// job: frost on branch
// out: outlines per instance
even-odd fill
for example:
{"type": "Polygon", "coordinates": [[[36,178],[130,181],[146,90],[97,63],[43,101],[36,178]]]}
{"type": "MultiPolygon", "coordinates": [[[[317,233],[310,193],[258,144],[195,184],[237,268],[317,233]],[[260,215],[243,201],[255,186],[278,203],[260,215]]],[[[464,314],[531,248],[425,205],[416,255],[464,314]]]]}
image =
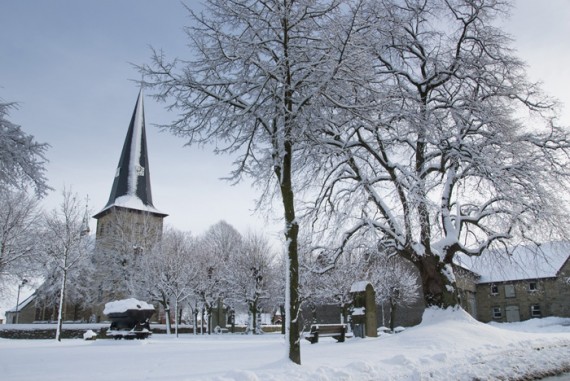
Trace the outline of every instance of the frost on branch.
{"type": "Polygon", "coordinates": [[[27,185],[32,185],[37,196],[45,196],[49,188],[45,174],[45,165],[47,161],[45,153],[49,145],[45,143],[38,143],[33,136],[27,134],[17,125],[8,120],[9,111],[17,106],[13,103],[4,103],[0,102],[0,188],[25,189],[27,185]]]}

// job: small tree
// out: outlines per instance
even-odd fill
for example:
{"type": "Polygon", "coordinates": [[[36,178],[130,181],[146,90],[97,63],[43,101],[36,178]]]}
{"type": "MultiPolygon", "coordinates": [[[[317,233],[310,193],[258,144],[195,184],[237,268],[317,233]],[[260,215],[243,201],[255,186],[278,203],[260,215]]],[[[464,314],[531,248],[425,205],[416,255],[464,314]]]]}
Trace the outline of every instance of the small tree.
{"type": "Polygon", "coordinates": [[[141,266],[146,290],[151,299],[162,304],[165,310],[166,315],[167,333],[170,335],[171,303],[174,303],[175,334],[178,338],[179,310],[182,303],[193,295],[195,291],[195,281],[197,270],[192,251],[193,240],[190,234],[173,229],[169,229],[164,232],[162,241],[160,246],[146,255],[143,260],[141,266]]]}
{"type": "Polygon", "coordinates": [[[54,210],[46,216],[42,237],[47,263],[53,263],[60,283],[56,337],[56,341],[61,341],[61,333],[64,307],[66,302],[67,282],[71,273],[81,268],[81,264],[85,262],[89,253],[91,252],[91,241],[88,236],[83,221],[87,211],[83,205],[77,200],[77,196],[72,194],[70,190],[64,190],[62,203],[59,208],[54,210]]]}
{"type": "MultiPolygon", "coordinates": [[[[376,296],[376,302],[381,305],[388,303],[390,316],[390,328],[393,332],[396,318],[397,308],[409,306],[418,301],[420,297],[420,288],[419,277],[417,272],[411,263],[408,263],[394,253],[391,255],[374,253],[368,260],[365,279],[369,280],[374,288],[376,296]]],[[[382,317],[384,325],[384,313],[382,317]]]]}
{"type": "Polygon", "coordinates": [[[240,250],[233,253],[230,258],[225,279],[227,294],[226,301],[235,305],[246,303],[248,312],[249,320],[247,332],[257,334],[261,333],[261,328],[258,324],[259,319],[259,315],[264,304],[268,305],[270,294],[269,288],[275,275],[274,259],[268,241],[260,235],[250,233],[243,239],[240,250]]]}
{"type": "MultiPolygon", "coordinates": [[[[347,320],[349,308],[353,302],[353,296],[351,292],[351,287],[355,282],[363,280],[368,280],[365,275],[365,264],[361,255],[357,252],[347,253],[337,260],[335,267],[323,273],[318,272],[308,271],[309,280],[306,285],[310,293],[310,299],[313,303],[320,304],[333,304],[338,306],[340,310],[340,322],[344,324],[347,320]]],[[[322,267],[321,264],[317,264],[312,267],[317,268],[322,267]]],[[[318,262],[323,258],[319,258],[318,262]]]]}
{"type": "Polygon", "coordinates": [[[32,272],[36,272],[37,268],[36,264],[40,253],[39,248],[40,244],[39,237],[41,218],[42,215],[39,209],[37,199],[31,197],[22,191],[13,192],[5,189],[0,189],[0,282],[10,276],[16,276],[21,278],[32,272]]]}
{"type": "Polygon", "coordinates": [[[224,299],[228,293],[226,287],[227,283],[226,279],[228,266],[232,266],[231,259],[235,254],[241,250],[242,237],[232,226],[224,221],[221,221],[211,227],[196,241],[195,252],[196,265],[199,270],[196,276],[196,286],[195,291],[202,307],[203,315],[206,314],[208,319],[208,333],[212,333],[212,314],[215,308],[220,307],[224,299]]]}

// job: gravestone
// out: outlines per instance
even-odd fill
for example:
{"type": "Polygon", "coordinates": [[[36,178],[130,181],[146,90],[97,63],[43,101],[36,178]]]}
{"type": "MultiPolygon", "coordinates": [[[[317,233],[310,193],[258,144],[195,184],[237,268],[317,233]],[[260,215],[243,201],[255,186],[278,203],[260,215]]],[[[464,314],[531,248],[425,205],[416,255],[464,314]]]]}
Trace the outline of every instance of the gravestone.
{"type": "Polygon", "coordinates": [[[351,287],[351,293],[353,296],[352,317],[352,321],[355,326],[355,336],[365,337],[377,337],[377,321],[376,310],[375,293],[373,287],[369,281],[360,281],[354,283],[351,287]]]}

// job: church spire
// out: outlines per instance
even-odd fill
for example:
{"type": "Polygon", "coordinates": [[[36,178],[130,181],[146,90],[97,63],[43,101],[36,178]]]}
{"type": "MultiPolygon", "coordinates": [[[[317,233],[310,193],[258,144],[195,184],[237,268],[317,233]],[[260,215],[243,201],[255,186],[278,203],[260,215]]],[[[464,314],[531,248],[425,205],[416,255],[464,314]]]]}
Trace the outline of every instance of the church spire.
{"type": "Polygon", "coordinates": [[[141,87],[126,136],[110,195],[109,199],[104,209],[93,217],[98,218],[104,214],[108,210],[114,206],[145,211],[165,216],[167,216],[155,209],[152,200],[149,165],[147,150],[144,113],[143,96],[143,92],[141,87]]]}

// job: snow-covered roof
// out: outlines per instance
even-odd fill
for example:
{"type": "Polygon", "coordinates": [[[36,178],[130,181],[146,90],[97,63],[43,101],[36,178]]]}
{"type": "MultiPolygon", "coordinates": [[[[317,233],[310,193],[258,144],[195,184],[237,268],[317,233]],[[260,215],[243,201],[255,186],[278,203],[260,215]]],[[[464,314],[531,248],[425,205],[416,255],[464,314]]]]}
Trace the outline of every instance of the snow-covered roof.
{"type": "Polygon", "coordinates": [[[35,293],[33,293],[23,300],[19,302],[19,303],[16,307],[16,305],[12,308],[5,311],[8,312],[14,313],[20,311],[33,301],[35,298],[35,293]]]}
{"type": "Polygon", "coordinates": [[[125,299],[109,302],[105,304],[105,308],[103,312],[106,316],[112,313],[123,313],[129,310],[154,310],[154,306],[143,301],[140,301],[134,298],[125,299]]]}
{"type": "Polygon", "coordinates": [[[501,282],[518,280],[546,278],[556,277],[558,272],[570,256],[570,242],[551,242],[537,245],[520,246],[513,249],[509,253],[496,251],[485,253],[480,257],[469,257],[462,255],[457,256],[457,260],[458,264],[480,275],[479,283],[501,282]]]}
{"type": "Polygon", "coordinates": [[[105,207],[93,217],[98,218],[102,216],[114,206],[144,211],[165,216],[167,215],[157,210],[153,205],[150,178],[149,163],[147,149],[145,126],[143,98],[142,89],[140,90],[124,143],[109,199],[105,207]]]}

